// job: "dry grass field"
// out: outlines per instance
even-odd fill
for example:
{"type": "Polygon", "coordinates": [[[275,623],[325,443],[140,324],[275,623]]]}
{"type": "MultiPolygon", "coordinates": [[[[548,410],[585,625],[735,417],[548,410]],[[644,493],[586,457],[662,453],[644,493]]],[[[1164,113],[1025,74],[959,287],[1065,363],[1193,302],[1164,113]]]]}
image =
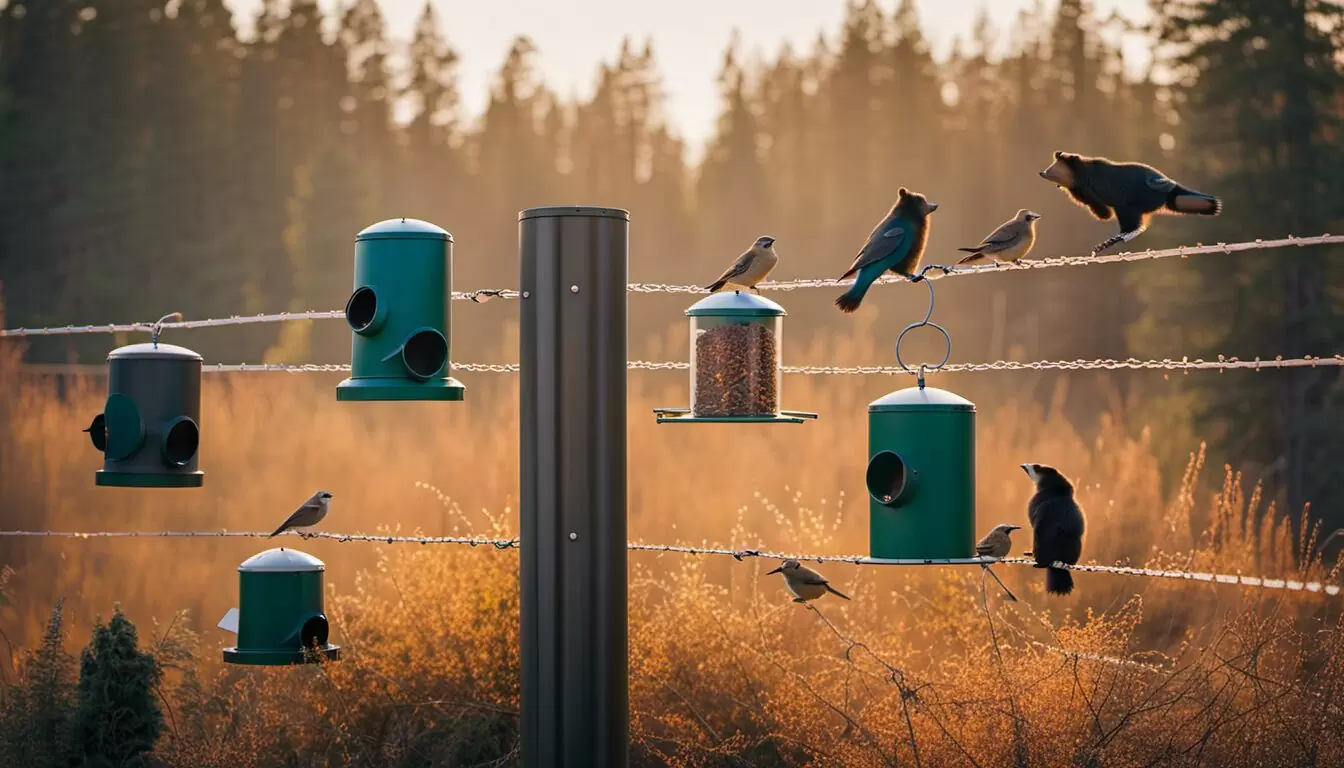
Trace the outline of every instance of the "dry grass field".
{"type": "MultiPolygon", "coordinates": [[[[1021,601],[1007,604],[992,583],[983,595],[978,568],[820,567],[853,602],[824,598],[813,609],[790,602],[773,562],[632,553],[630,607],[632,765],[1038,766],[1344,765],[1340,694],[1344,648],[1337,597],[1081,573],[1073,596],[1046,597],[1040,570],[1002,565],[999,572],[1021,601]]],[[[339,664],[277,669],[225,667],[218,651],[232,639],[214,625],[237,596],[236,565],[267,542],[215,538],[158,540],[0,540],[0,565],[8,565],[0,621],[7,645],[0,669],[12,684],[54,601],[64,597],[74,642],[85,642],[93,617],[120,603],[170,669],[162,693],[167,725],[158,756],[181,766],[466,766],[516,763],[518,687],[518,555],[514,549],[287,541],[326,561],[334,641],[348,650],[339,664]]],[[[101,460],[80,431],[102,404],[101,383],[77,382],[59,394],[50,382],[19,374],[13,348],[0,361],[0,528],[65,530],[269,530],[316,487],[335,493],[327,531],[510,535],[517,530],[517,390],[511,376],[472,375],[466,404],[337,404],[336,376],[210,375],[204,393],[201,491],[147,491],[95,488],[92,475],[101,460]]],[[[784,404],[819,411],[823,419],[803,426],[659,427],[649,409],[685,399],[684,373],[632,376],[629,401],[630,525],[633,539],[834,554],[863,553],[867,545],[864,403],[905,381],[788,376],[784,404]]],[[[1310,550],[1239,475],[1206,466],[1196,443],[1182,484],[1164,491],[1160,464],[1147,437],[1107,415],[1081,435],[1058,412],[1002,392],[980,399],[978,530],[1002,521],[1023,524],[1030,485],[1016,465],[1027,460],[1056,464],[1076,481],[1089,521],[1083,560],[1335,579],[1336,572],[1299,554],[1310,550]]]]}

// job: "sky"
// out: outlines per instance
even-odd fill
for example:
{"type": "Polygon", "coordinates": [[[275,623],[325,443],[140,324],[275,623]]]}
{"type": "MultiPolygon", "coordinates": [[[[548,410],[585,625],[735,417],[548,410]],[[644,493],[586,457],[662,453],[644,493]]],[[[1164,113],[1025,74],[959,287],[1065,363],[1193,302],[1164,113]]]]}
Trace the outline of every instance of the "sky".
{"type": "MultiPolygon", "coordinates": [[[[745,51],[771,57],[785,41],[802,51],[811,51],[820,31],[832,36],[838,31],[846,0],[487,0],[428,0],[434,4],[450,44],[460,56],[459,72],[465,114],[478,116],[487,102],[490,79],[502,62],[513,37],[524,33],[538,45],[540,70],[551,88],[563,96],[591,94],[599,61],[614,59],[625,35],[641,42],[651,36],[673,119],[694,156],[712,135],[720,106],[715,79],[726,46],[734,29],[739,31],[745,51]]],[[[1003,43],[1020,10],[1042,3],[1051,12],[1058,0],[915,0],[921,22],[937,57],[946,56],[958,34],[967,38],[978,10],[986,7],[1003,43]]],[[[391,36],[398,41],[408,40],[425,0],[380,0],[391,36]]],[[[1116,11],[1133,21],[1147,18],[1148,0],[1092,0],[1101,17],[1116,11]]],[[[249,32],[259,0],[227,0],[240,30],[249,32]]],[[[1145,52],[1141,39],[1128,39],[1125,54],[1132,64],[1142,65],[1145,52]]],[[[326,12],[348,3],[343,0],[319,0],[326,12]]],[[[897,0],[878,0],[885,11],[890,12],[897,0]]]]}

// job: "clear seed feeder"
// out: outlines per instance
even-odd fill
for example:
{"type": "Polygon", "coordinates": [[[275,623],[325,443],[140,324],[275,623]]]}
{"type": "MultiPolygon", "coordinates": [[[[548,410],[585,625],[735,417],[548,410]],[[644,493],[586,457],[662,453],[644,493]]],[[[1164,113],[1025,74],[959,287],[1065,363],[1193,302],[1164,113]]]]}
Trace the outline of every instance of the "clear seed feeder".
{"type": "Polygon", "coordinates": [[[654,409],[659,423],[799,423],[818,416],[814,413],[781,410],[780,405],[782,385],[783,307],[768,299],[748,293],[720,292],[698,301],[684,313],[690,318],[690,385],[691,407],[687,409],[654,409]]]}

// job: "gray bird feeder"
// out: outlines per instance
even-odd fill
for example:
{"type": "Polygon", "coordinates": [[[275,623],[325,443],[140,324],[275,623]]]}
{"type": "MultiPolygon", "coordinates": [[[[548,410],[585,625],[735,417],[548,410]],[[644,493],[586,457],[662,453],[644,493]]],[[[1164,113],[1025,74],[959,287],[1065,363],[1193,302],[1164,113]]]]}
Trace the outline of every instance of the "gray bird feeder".
{"type": "Polygon", "coordinates": [[[104,454],[104,468],[96,473],[96,485],[143,488],[195,488],[203,485],[203,472],[198,468],[200,436],[200,401],[202,357],[194,351],[178,346],[153,342],[120,347],[108,355],[108,396],[103,410],[86,429],[94,446],[104,454]]]}
{"type": "Polygon", "coordinates": [[[324,611],[324,563],[311,555],[292,549],[281,547],[262,552],[244,561],[238,568],[240,576],[239,607],[230,609],[217,626],[238,636],[237,646],[223,649],[223,660],[230,664],[280,666],[339,659],[340,647],[329,643],[329,626],[324,611]]]}

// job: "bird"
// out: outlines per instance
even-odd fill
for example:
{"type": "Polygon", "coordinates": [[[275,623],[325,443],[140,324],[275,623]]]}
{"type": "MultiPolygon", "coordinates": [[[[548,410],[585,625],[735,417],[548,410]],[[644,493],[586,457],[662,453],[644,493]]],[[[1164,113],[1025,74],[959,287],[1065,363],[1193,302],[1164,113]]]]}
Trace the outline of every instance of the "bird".
{"type": "Polygon", "coordinates": [[[759,294],[757,284],[766,278],[778,263],[778,255],[773,249],[776,238],[769,236],[762,236],[727,269],[720,276],[715,282],[705,287],[710,293],[720,291],[727,283],[752,290],[759,294]]]}
{"type": "Polygon", "coordinates": [[[88,433],[92,442],[96,449],[102,452],[106,452],[106,440],[107,436],[105,422],[105,415],[101,413],[93,417],[90,426],[82,431],[88,433]]]}
{"type": "MultiPolygon", "coordinates": [[[[976,544],[976,554],[981,557],[991,557],[997,559],[1001,559],[1010,553],[1012,545],[1010,535],[1012,531],[1018,530],[1021,526],[1006,524],[1001,524],[996,526],[976,544]]],[[[987,564],[981,567],[996,579],[1010,601],[1018,601],[1015,596],[987,564]]]]}
{"type": "Polygon", "coordinates": [[[886,271],[907,277],[912,283],[925,279],[916,273],[927,242],[930,224],[928,216],[938,209],[938,204],[931,202],[923,195],[901,187],[896,202],[883,220],[873,229],[848,270],[838,279],[845,280],[857,274],[854,284],[834,302],[842,312],[849,313],[856,311],[871,285],[886,271]]]}
{"type": "Polygon", "coordinates": [[[1033,530],[1033,555],[1036,568],[1046,568],[1046,592],[1062,595],[1070,594],[1074,586],[1072,575],[1068,570],[1050,567],[1050,563],[1059,562],[1074,565],[1080,560],[1085,530],[1085,518],[1083,510],[1074,499],[1073,484],[1053,466],[1031,463],[1019,465],[1035,485],[1035,493],[1028,503],[1028,518],[1033,530]]]}
{"type": "Polygon", "coordinates": [[[294,529],[306,529],[316,525],[323,520],[327,513],[332,494],[323,490],[319,490],[312,495],[288,517],[289,518],[269,536],[274,537],[287,530],[294,529]]]}
{"type": "Polygon", "coordinates": [[[1001,224],[978,245],[972,248],[957,248],[970,254],[959,261],[958,264],[967,264],[991,255],[998,262],[1017,262],[1031,251],[1035,241],[1035,222],[1041,215],[1027,209],[1019,209],[1013,218],[1001,224]]]}
{"type": "Polygon", "coordinates": [[[1038,173],[1041,177],[1057,185],[1077,204],[1089,210],[1096,219],[1104,221],[1116,216],[1120,232],[1095,246],[1090,253],[1094,257],[1117,243],[1131,241],[1147,229],[1150,217],[1155,213],[1184,215],[1189,214],[1216,216],[1223,210],[1220,198],[1184,187],[1153,167],[1129,162],[1118,163],[1103,157],[1089,157],[1056,150],[1053,164],[1038,173]]]}
{"type": "Polygon", "coordinates": [[[791,593],[795,595],[794,602],[802,603],[820,598],[829,592],[848,601],[850,598],[833,588],[829,582],[816,571],[800,564],[797,560],[786,560],[778,567],[767,574],[783,573],[787,586],[791,593]]]}

